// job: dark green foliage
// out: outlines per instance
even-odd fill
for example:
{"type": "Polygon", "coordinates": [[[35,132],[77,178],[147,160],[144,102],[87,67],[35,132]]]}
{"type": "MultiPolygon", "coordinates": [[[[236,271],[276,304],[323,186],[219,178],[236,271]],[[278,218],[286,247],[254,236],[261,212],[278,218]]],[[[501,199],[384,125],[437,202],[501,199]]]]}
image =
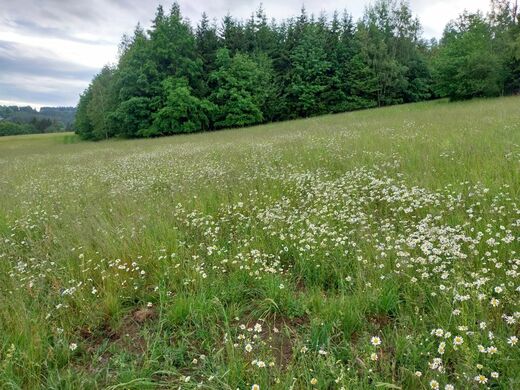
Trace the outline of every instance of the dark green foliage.
{"type": "Polygon", "coordinates": [[[356,60],[358,90],[364,90],[369,92],[361,95],[366,101],[379,106],[424,100],[430,98],[430,73],[424,55],[421,51],[423,44],[419,39],[420,29],[420,22],[412,16],[410,9],[405,3],[399,3],[392,1],[378,1],[372,6],[368,8],[362,21],[358,24],[357,35],[360,45],[359,56],[356,60]],[[362,75],[365,75],[364,81],[362,75]]]}
{"type": "Polygon", "coordinates": [[[148,42],[148,60],[154,76],[151,83],[158,89],[161,89],[162,81],[168,77],[173,76],[180,78],[186,78],[190,86],[194,88],[199,86],[202,70],[202,62],[197,53],[196,39],[189,23],[184,21],[181,16],[178,4],[174,3],[168,16],[163,15],[160,7],[154,22],[154,26],[149,32],[150,39],[148,42]]]}
{"type": "Polygon", "coordinates": [[[141,27],[138,25],[132,38],[125,37],[121,46],[121,54],[118,67],[115,74],[114,81],[114,87],[117,92],[117,98],[120,103],[136,96],[149,96],[157,95],[161,91],[157,88],[156,81],[159,76],[148,54],[149,41],[141,27]]]}
{"type": "Polygon", "coordinates": [[[71,107],[42,107],[39,112],[30,107],[6,106],[0,106],[0,136],[11,135],[33,134],[69,131],[77,108],[71,107]]]}
{"type": "Polygon", "coordinates": [[[292,116],[297,117],[304,117],[312,115],[321,114],[327,112],[327,108],[325,104],[325,96],[331,82],[329,75],[332,69],[332,64],[328,59],[325,51],[326,37],[320,27],[315,25],[310,25],[304,30],[299,44],[295,47],[290,56],[292,68],[290,71],[290,84],[288,90],[288,98],[291,103],[292,112],[292,116]]]}
{"type": "Polygon", "coordinates": [[[29,122],[5,120],[5,119],[0,120],[0,136],[15,135],[31,134],[50,133],[66,131],[67,130],[61,122],[47,118],[40,119],[34,116],[29,122]]]}
{"type": "Polygon", "coordinates": [[[246,54],[237,53],[232,58],[228,49],[221,49],[217,54],[217,62],[218,68],[211,76],[211,81],[214,88],[210,99],[218,108],[215,119],[215,128],[232,127],[241,127],[263,122],[262,106],[267,102],[266,89],[271,84],[269,70],[266,66],[260,66],[246,54]]]}
{"type": "Polygon", "coordinates": [[[492,0],[491,5],[491,11],[487,17],[479,13],[470,14],[466,12],[446,27],[441,44],[434,58],[435,85],[437,93],[441,96],[447,96],[454,100],[466,99],[474,97],[485,97],[516,93],[520,93],[520,19],[517,2],[510,0],[492,0]]]}
{"type": "Polygon", "coordinates": [[[90,86],[83,93],[80,97],[76,112],[75,125],[76,132],[81,138],[86,139],[92,139],[93,137],[92,131],[93,125],[88,115],[88,110],[90,103],[92,99],[92,91],[90,86]]]}
{"type": "Polygon", "coordinates": [[[75,107],[41,107],[39,111],[36,110],[29,106],[22,107],[16,106],[0,106],[0,120],[6,120],[19,123],[29,123],[32,121],[45,121],[45,123],[59,123],[61,127],[68,127],[74,120],[76,109],[75,107]]]}
{"type": "Polygon", "coordinates": [[[327,112],[333,113],[347,111],[352,107],[349,106],[348,97],[351,93],[352,60],[355,53],[354,28],[351,17],[348,13],[344,12],[342,19],[339,18],[339,14],[335,12],[329,29],[323,28],[327,26],[320,25],[322,33],[325,38],[325,49],[326,59],[331,65],[327,71],[327,87],[322,96],[324,106],[327,112]]]}
{"type": "Polygon", "coordinates": [[[110,137],[118,133],[110,125],[113,112],[117,107],[114,86],[114,70],[106,65],[102,70],[93,80],[89,87],[81,97],[77,109],[75,124],[76,129],[76,133],[85,139],[98,140],[110,137]]]}
{"type": "Polygon", "coordinates": [[[154,116],[154,120],[150,129],[142,131],[142,135],[149,136],[165,135],[179,133],[187,133],[209,129],[211,116],[216,109],[211,103],[204,99],[202,100],[193,95],[186,79],[176,79],[171,77],[162,82],[167,96],[165,105],[154,116]]]}
{"type": "Polygon", "coordinates": [[[403,97],[405,102],[416,102],[429,99],[432,95],[432,84],[431,73],[426,59],[422,56],[416,56],[415,58],[411,58],[407,63],[407,69],[405,76],[408,81],[407,87],[403,92],[403,97]]]}
{"type": "Polygon", "coordinates": [[[210,23],[206,14],[204,13],[196,31],[196,40],[197,54],[202,61],[202,77],[199,95],[202,96],[208,96],[210,92],[208,83],[210,74],[217,68],[216,59],[217,52],[220,47],[220,43],[216,25],[210,23]]]}
{"type": "Polygon", "coordinates": [[[500,60],[504,78],[504,93],[509,94],[516,93],[520,93],[520,15],[517,0],[493,0],[492,7],[489,17],[489,21],[494,38],[493,47],[500,60]]]}
{"type": "Polygon", "coordinates": [[[348,13],[334,13],[330,21],[323,15],[316,18],[302,9],[299,16],[279,23],[269,22],[262,6],[244,22],[227,15],[218,27],[205,13],[195,30],[182,18],[178,4],[174,4],[168,13],[159,7],[150,30],[145,31],[138,25],[132,37],[124,37],[121,45],[119,62],[115,68],[105,67],[82,95],[77,110],[76,131],[82,138],[96,140],[117,136],[128,137],[147,137],[244,126],[279,120],[418,101],[445,96],[456,99],[520,92],[520,30],[517,9],[511,0],[492,0],[492,12],[488,16],[464,14],[458,21],[449,24],[441,42],[421,40],[421,25],[405,1],[377,0],[367,8],[362,18],[356,24],[348,13]]]}
{"type": "Polygon", "coordinates": [[[493,38],[490,26],[481,14],[471,14],[465,13],[455,22],[449,25],[445,31],[441,47],[435,60],[436,86],[438,94],[442,96],[448,96],[455,100],[467,99],[473,97],[481,97],[496,96],[502,93],[504,82],[504,69],[499,57],[493,49],[493,38]]]}
{"type": "Polygon", "coordinates": [[[152,122],[151,108],[152,102],[150,98],[144,97],[132,97],[119,105],[116,111],[111,114],[110,118],[111,128],[113,129],[113,133],[119,135],[127,137],[133,137],[144,136],[148,134],[148,129],[152,122]]]}
{"type": "Polygon", "coordinates": [[[1,120],[0,123],[0,136],[17,135],[36,133],[35,129],[31,125],[22,123],[18,123],[5,120],[1,120]]]}
{"type": "Polygon", "coordinates": [[[114,72],[112,68],[105,66],[100,73],[93,81],[91,87],[91,101],[87,109],[88,116],[92,125],[92,135],[94,139],[108,138],[113,135],[110,131],[109,120],[111,113],[115,108],[115,98],[114,91],[112,87],[113,83],[114,72]]]}
{"type": "Polygon", "coordinates": [[[246,47],[246,43],[244,33],[244,29],[241,23],[236,20],[229,14],[224,17],[222,22],[221,35],[223,43],[223,47],[227,48],[230,52],[234,54],[238,51],[245,51],[246,47]]]}

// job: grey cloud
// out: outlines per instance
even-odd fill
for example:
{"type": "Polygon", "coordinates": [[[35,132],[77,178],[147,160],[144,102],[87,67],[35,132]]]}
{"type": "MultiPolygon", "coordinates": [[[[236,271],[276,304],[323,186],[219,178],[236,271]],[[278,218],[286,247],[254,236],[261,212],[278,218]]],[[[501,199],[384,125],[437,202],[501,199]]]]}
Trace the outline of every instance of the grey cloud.
{"type": "MultiPolygon", "coordinates": [[[[62,29],[57,27],[50,27],[42,26],[32,21],[20,19],[14,19],[12,25],[13,27],[43,36],[61,39],[63,39],[66,32],[62,29]]],[[[105,39],[104,37],[100,37],[96,39],[85,39],[73,36],[67,36],[67,40],[94,45],[114,44],[114,40],[105,39]]]]}
{"type": "MultiPolygon", "coordinates": [[[[146,28],[150,25],[158,4],[162,3],[166,11],[170,8],[173,0],[162,1],[156,0],[0,0],[0,100],[25,101],[43,104],[76,104],[79,95],[99,68],[88,67],[84,62],[100,64],[112,62],[116,59],[117,47],[123,34],[131,34],[138,21],[146,28]],[[48,38],[40,47],[34,47],[33,40],[48,38]],[[10,41],[6,36],[18,42],[10,41]],[[87,60],[95,58],[95,62],[87,60]]],[[[280,20],[298,15],[304,2],[308,13],[319,15],[322,10],[329,11],[346,9],[356,18],[360,17],[370,0],[350,1],[336,0],[179,0],[182,13],[195,27],[204,11],[219,24],[227,12],[240,19],[246,19],[262,4],[269,18],[280,20]]],[[[487,7],[488,0],[410,0],[411,8],[420,16],[426,37],[439,37],[446,22],[467,7],[487,7]]]]}
{"type": "Polygon", "coordinates": [[[28,48],[22,45],[15,44],[8,42],[0,41],[0,68],[3,73],[37,74],[41,76],[88,81],[92,78],[92,73],[98,71],[95,69],[65,62],[58,59],[41,56],[38,54],[31,56],[28,48]]]}
{"type": "Polygon", "coordinates": [[[21,88],[18,86],[0,81],[0,100],[11,101],[29,102],[29,103],[40,106],[68,106],[75,105],[79,97],[80,91],[78,88],[63,88],[61,84],[56,84],[56,88],[45,91],[39,91],[28,88],[21,88]]]}

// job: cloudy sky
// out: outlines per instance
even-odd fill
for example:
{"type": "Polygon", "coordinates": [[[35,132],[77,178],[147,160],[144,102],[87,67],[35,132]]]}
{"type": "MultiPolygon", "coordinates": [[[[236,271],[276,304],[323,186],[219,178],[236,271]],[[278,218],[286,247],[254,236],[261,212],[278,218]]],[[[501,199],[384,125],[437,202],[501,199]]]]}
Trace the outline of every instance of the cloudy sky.
{"type": "MultiPolygon", "coordinates": [[[[116,62],[118,45],[123,34],[132,32],[138,21],[144,26],[148,26],[159,2],[168,10],[172,0],[87,0],[0,0],[0,104],[10,104],[39,106],[75,105],[80,94],[103,65],[116,62]]],[[[356,17],[360,17],[368,0],[180,0],[182,13],[194,23],[198,21],[200,14],[205,10],[210,17],[219,19],[229,12],[236,17],[245,18],[262,2],[269,17],[280,19],[296,15],[304,2],[308,12],[318,14],[322,11],[340,10],[345,8],[356,17]]],[[[413,11],[421,18],[425,37],[440,37],[445,24],[464,10],[487,9],[489,0],[409,0],[413,11]]]]}

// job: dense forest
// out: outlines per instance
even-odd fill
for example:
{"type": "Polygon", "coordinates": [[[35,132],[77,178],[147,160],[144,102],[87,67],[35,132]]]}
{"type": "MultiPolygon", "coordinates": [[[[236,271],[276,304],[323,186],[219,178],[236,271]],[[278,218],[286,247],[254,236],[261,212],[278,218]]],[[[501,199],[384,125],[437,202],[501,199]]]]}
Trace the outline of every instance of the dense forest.
{"type": "Polygon", "coordinates": [[[80,98],[75,124],[77,133],[85,139],[97,140],[116,136],[131,137],[147,137],[252,125],[267,122],[447,97],[454,100],[518,93],[520,89],[520,27],[517,2],[508,0],[492,0],[489,14],[465,12],[447,25],[440,41],[423,39],[420,23],[406,2],[380,0],[367,7],[362,18],[356,22],[347,11],[333,13],[332,17],[308,15],[304,8],[298,16],[281,22],[269,20],[261,6],[248,20],[242,21],[228,15],[219,23],[211,21],[205,13],[195,29],[183,16],[177,3],[167,12],[159,7],[150,29],[146,31],[138,25],[133,35],[122,40],[118,65],[104,67],[80,98]]]}
{"type": "Polygon", "coordinates": [[[71,131],[76,111],[75,107],[43,107],[38,111],[29,106],[24,107],[12,106],[0,106],[0,136],[45,133],[65,131],[71,131]]]}

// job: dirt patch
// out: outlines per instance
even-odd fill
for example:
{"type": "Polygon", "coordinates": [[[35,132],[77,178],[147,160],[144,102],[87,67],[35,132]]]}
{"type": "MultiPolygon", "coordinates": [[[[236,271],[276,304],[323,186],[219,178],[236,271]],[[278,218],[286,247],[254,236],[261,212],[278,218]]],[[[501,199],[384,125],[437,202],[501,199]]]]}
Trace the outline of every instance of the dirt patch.
{"type": "Polygon", "coordinates": [[[305,316],[291,318],[282,316],[274,316],[271,318],[265,319],[262,321],[251,321],[246,324],[246,328],[254,328],[256,323],[260,323],[262,326],[262,330],[259,334],[264,341],[269,345],[278,367],[286,368],[291,361],[294,354],[293,341],[299,329],[309,323],[309,318],[305,316]]]}
{"type": "Polygon", "coordinates": [[[110,350],[114,350],[136,355],[141,355],[146,351],[147,347],[146,341],[141,333],[141,328],[145,323],[158,317],[156,311],[150,308],[144,308],[142,309],[137,309],[125,316],[117,327],[113,328],[108,320],[103,321],[98,327],[94,329],[84,328],[80,329],[80,335],[83,339],[85,343],[87,352],[92,355],[98,354],[103,345],[106,344],[105,350],[98,359],[101,364],[108,361],[113,354],[110,350]]]}
{"type": "Polygon", "coordinates": [[[137,310],[133,312],[132,317],[137,323],[141,324],[147,321],[155,318],[157,314],[154,309],[148,308],[145,308],[141,309],[137,309],[137,310]]]}
{"type": "Polygon", "coordinates": [[[122,324],[117,331],[117,339],[113,341],[117,348],[131,354],[141,354],[145,352],[147,348],[146,341],[140,332],[141,324],[137,322],[133,319],[127,319],[126,317],[122,324]]]}
{"type": "Polygon", "coordinates": [[[307,288],[303,279],[304,278],[298,278],[295,285],[296,291],[300,293],[305,293],[307,290],[307,288]]]}
{"type": "Polygon", "coordinates": [[[380,330],[381,329],[387,326],[392,323],[393,323],[394,319],[395,318],[389,317],[391,316],[380,314],[376,314],[378,315],[373,315],[369,317],[368,318],[368,322],[370,322],[375,328],[380,330]]]}

